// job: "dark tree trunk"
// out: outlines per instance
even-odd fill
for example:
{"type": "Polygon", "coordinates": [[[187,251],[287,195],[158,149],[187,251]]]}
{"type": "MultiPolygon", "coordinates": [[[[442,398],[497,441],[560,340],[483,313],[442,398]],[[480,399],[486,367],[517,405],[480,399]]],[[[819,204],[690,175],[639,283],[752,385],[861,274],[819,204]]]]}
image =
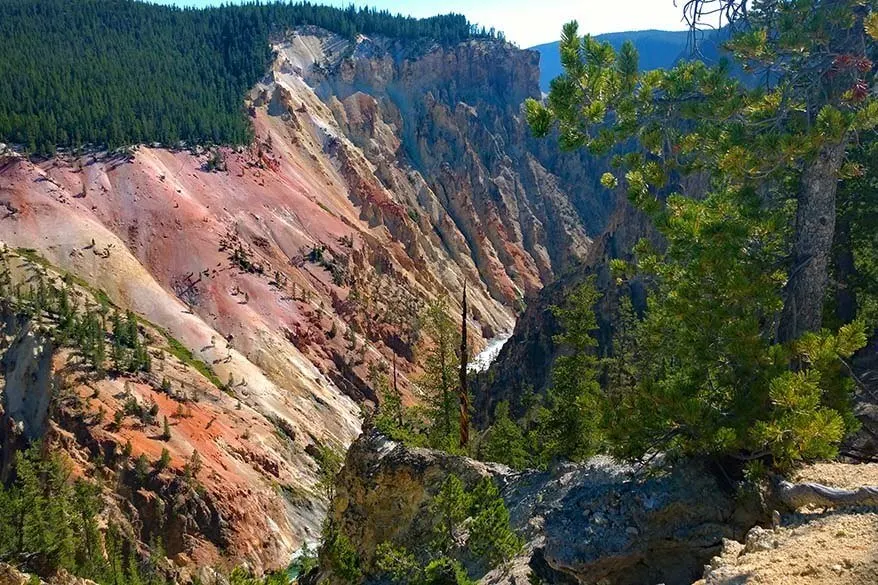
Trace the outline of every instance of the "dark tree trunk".
{"type": "Polygon", "coordinates": [[[786,296],[778,333],[778,341],[785,342],[795,340],[806,332],[819,330],[822,323],[822,308],[826,292],[828,267],[831,258],[836,216],[836,195],[839,170],[843,161],[846,143],[842,142],[825,146],[818,155],[803,171],[797,209],[793,262],[786,290],[786,296]]]}
{"type": "Polygon", "coordinates": [[[460,426],[459,433],[460,447],[467,447],[469,439],[469,399],[467,385],[468,352],[467,335],[467,312],[466,283],[464,280],[462,304],[461,337],[460,363],[459,406],[459,422],[460,426]]]}
{"type": "Polygon", "coordinates": [[[393,357],[393,390],[394,396],[399,402],[397,410],[399,410],[397,414],[398,418],[397,422],[400,427],[402,427],[404,423],[403,416],[403,408],[401,396],[398,386],[397,361],[397,356],[394,350],[393,357]]]}
{"type": "Polygon", "coordinates": [[[853,287],[853,281],[856,276],[856,269],[850,239],[850,218],[840,217],[836,230],[834,270],[836,281],[836,317],[842,325],[852,322],[856,317],[858,309],[856,294],[853,287]]]}

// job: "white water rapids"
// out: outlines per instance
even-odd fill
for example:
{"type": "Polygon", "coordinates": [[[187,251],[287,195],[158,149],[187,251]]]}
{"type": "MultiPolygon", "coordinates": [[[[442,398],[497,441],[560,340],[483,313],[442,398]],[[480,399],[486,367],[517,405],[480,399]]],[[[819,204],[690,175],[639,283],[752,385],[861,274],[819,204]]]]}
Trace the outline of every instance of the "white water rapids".
{"type": "Polygon", "coordinates": [[[496,359],[505,343],[510,339],[512,334],[505,332],[489,340],[486,346],[482,351],[478,353],[468,365],[468,371],[471,373],[478,373],[486,371],[489,367],[496,359]]]}

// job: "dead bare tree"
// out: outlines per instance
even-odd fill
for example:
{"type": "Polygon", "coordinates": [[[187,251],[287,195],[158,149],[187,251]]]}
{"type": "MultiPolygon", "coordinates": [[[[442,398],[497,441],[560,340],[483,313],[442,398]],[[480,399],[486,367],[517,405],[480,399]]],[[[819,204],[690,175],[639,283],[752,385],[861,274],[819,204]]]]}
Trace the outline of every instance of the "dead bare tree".
{"type": "Polygon", "coordinates": [[[462,302],[461,337],[459,383],[459,443],[461,448],[465,448],[468,444],[469,440],[469,399],[467,385],[468,351],[467,334],[467,312],[466,281],[464,281],[463,289],[462,302]]]}
{"type": "Polygon", "coordinates": [[[815,483],[793,483],[783,480],[777,483],[776,496],[780,503],[792,510],[808,506],[828,508],[845,507],[878,506],[878,486],[863,486],[852,490],[835,488],[815,483]]]}

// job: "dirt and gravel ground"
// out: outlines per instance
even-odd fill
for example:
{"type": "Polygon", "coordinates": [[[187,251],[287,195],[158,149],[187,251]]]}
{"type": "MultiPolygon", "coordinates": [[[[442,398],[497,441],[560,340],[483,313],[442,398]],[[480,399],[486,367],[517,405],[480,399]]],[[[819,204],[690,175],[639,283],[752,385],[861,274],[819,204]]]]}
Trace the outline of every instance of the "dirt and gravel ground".
{"type": "MultiPolygon", "coordinates": [[[[863,508],[838,510],[804,509],[796,513],[783,516],[777,530],[755,528],[748,536],[746,543],[727,542],[722,557],[715,558],[705,577],[698,585],[878,585],[878,510],[863,508]]],[[[793,479],[799,482],[813,482],[839,488],[854,488],[870,485],[878,485],[878,464],[856,465],[826,463],[805,467],[793,479]]]]}

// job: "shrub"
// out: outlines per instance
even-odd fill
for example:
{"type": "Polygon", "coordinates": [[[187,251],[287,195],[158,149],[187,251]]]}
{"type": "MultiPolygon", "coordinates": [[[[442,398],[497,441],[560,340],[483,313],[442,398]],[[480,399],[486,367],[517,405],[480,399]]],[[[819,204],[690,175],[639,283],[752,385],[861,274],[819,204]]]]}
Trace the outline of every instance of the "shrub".
{"type": "Polygon", "coordinates": [[[360,558],[358,553],[349,539],[344,533],[336,529],[331,529],[321,552],[329,559],[334,573],[349,582],[358,582],[362,576],[362,571],[360,565],[360,558]]]}

